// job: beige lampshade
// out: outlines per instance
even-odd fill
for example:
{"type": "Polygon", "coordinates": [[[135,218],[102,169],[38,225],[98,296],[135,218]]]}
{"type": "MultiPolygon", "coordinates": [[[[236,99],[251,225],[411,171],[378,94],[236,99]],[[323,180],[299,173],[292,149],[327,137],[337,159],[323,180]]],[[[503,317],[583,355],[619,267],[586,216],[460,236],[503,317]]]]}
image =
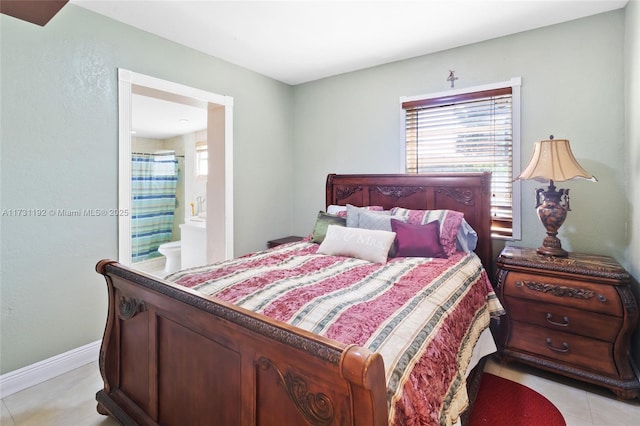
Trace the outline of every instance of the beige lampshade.
{"type": "Polygon", "coordinates": [[[516,179],[531,179],[543,182],[551,180],[556,181],[565,181],[578,178],[582,178],[596,182],[596,178],[590,174],[579,165],[572,152],[568,140],[556,140],[551,137],[552,139],[535,142],[532,156],[528,164],[524,170],[516,179]]]}

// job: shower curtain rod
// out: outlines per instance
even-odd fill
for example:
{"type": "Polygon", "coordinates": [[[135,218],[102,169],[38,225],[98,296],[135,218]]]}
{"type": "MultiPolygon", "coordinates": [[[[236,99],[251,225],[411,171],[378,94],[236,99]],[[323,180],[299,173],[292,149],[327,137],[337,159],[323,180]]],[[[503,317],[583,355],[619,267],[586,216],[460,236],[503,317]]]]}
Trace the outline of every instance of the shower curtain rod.
{"type": "Polygon", "coordinates": [[[176,157],[184,158],[184,155],[180,155],[164,153],[159,154],[155,153],[146,153],[136,152],[132,152],[132,155],[149,155],[160,156],[173,155],[176,157]]]}

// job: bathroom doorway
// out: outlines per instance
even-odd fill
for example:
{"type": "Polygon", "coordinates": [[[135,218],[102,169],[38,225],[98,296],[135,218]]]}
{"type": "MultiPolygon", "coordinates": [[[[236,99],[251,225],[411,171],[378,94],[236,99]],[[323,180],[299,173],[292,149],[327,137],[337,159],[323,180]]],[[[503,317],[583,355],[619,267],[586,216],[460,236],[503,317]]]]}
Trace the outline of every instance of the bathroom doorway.
{"type": "MultiPolygon", "coordinates": [[[[232,146],[233,98],[208,92],[125,70],[119,68],[119,210],[124,213],[119,218],[119,262],[135,268],[137,263],[144,271],[143,262],[159,256],[157,250],[158,242],[180,241],[182,233],[180,227],[185,224],[198,224],[202,229],[202,243],[195,248],[189,245],[188,252],[197,251],[197,264],[209,263],[233,257],[232,146]],[[146,180],[160,181],[160,189],[156,186],[148,191],[161,192],[166,207],[145,201],[148,197],[138,183],[146,180]],[[143,165],[150,170],[142,170],[136,165],[143,165]],[[152,215],[163,219],[148,220],[152,215]]],[[[195,266],[193,258],[188,266],[195,266]]]]}

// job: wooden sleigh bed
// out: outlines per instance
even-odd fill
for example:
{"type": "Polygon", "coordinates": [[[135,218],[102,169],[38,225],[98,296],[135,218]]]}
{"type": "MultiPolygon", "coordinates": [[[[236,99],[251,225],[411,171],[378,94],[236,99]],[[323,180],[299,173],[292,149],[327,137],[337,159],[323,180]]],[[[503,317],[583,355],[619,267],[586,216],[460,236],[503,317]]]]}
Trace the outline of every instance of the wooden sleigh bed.
{"type": "MultiPolygon", "coordinates": [[[[95,267],[106,278],[109,302],[108,315],[100,353],[99,365],[105,387],[96,394],[99,412],[111,416],[123,424],[198,425],[385,425],[389,423],[389,408],[383,356],[356,344],[344,344],[181,285],[140,273],[109,260],[102,260],[95,267]]],[[[490,207],[490,173],[455,175],[329,175],[326,184],[326,205],[380,206],[386,210],[395,207],[420,210],[451,210],[462,212],[466,221],[477,233],[478,241],[475,252],[487,271],[491,272],[490,207]]]]}

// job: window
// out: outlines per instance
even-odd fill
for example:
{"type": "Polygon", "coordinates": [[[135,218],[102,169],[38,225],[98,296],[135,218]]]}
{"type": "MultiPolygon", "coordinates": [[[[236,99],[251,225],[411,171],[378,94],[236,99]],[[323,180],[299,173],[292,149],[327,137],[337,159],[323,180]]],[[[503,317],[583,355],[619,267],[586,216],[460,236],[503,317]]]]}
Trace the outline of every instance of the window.
{"type": "Polygon", "coordinates": [[[196,142],[196,177],[200,179],[206,179],[208,174],[208,147],[207,142],[196,142]]]}
{"type": "Polygon", "coordinates": [[[492,237],[520,239],[519,200],[519,184],[513,185],[514,171],[519,170],[519,128],[520,78],[515,78],[508,82],[467,89],[401,99],[404,119],[404,165],[406,173],[469,172],[492,171],[491,189],[492,193],[491,211],[492,221],[492,237]]]}

